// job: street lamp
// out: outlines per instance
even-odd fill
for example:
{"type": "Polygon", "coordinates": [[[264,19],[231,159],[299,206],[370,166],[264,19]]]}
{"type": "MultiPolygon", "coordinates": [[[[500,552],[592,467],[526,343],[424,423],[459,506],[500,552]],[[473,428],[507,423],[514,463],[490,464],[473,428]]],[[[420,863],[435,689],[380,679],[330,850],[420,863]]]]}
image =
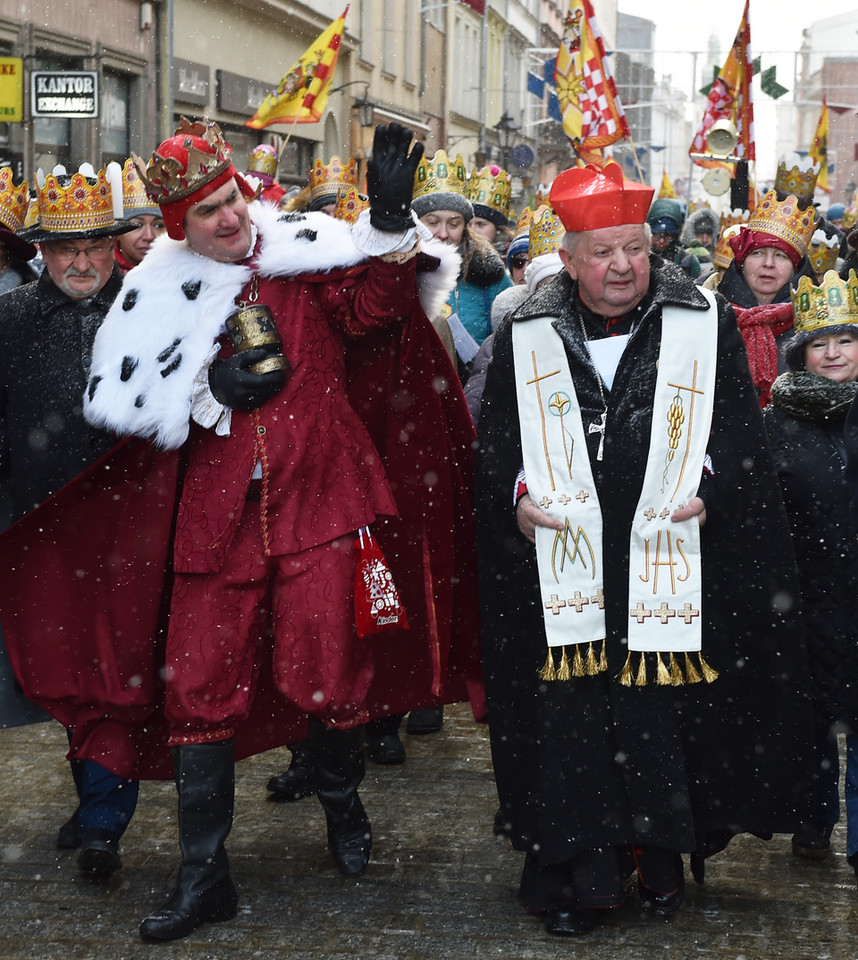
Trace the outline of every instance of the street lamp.
{"type": "Polygon", "coordinates": [[[339,92],[348,87],[357,84],[361,84],[365,87],[362,96],[354,100],[352,104],[352,109],[356,110],[360,125],[365,128],[372,127],[374,120],[375,103],[368,98],[369,82],[362,80],[354,80],[343,84],[331,90],[330,93],[339,92]]]}
{"type": "Polygon", "coordinates": [[[520,127],[505,110],[501,118],[494,128],[497,132],[498,140],[500,145],[503,161],[502,168],[507,169],[509,165],[509,155],[520,127]]]}

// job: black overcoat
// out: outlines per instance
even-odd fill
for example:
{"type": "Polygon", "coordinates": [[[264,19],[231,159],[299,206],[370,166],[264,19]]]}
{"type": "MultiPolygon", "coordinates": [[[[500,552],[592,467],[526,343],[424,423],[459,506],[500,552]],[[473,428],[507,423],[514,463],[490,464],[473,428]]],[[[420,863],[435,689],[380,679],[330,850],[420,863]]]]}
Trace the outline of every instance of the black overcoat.
{"type": "MultiPolygon", "coordinates": [[[[848,406],[825,411],[808,407],[800,417],[777,406],[778,392],[773,390],[773,402],[764,410],[764,418],[794,540],[810,661],[809,675],[815,707],[825,720],[846,722],[852,730],[858,730],[858,543],[852,533],[849,518],[850,491],[845,479],[846,451],[843,433],[848,406]]],[[[824,385],[840,386],[818,376],[824,385]]]]}
{"type": "Polygon", "coordinates": [[[652,259],[651,287],[620,364],[609,396],[604,461],[597,461],[598,434],[588,436],[588,448],[604,520],[604,555],[619,558],[604,567],[608,673],[565,681],[543,682],[537,674],[547,657],[534,550],[517,529],[513,500],[516,474],[522,464],[511,340],[512,324],[548,314],[563,340],[585,423],[592,422],[604,409],[578,317],[576,286],[565,272],[548,283],[504,322],[496,333],[480,418],[477,498],[483,647],[493,759],[501,804],[512,826],[511,840],[517,849],[538,851],[541,861],[564,862],[583,849],[641,842],[680,851],[700,850],[714,833],[790,831],[808,812],[811,715],[804,689],[806,654],[801,623],[792,614],[796,594],[795,567],[788,527],[743,346],[732,309],[718,297],[718,351],[713,426],[708,450],[716,473],[700,488],[709,512],[702,534],[703,604],[703,655],[721,675],[715,682],[674,686],[622,686],[617,679],[626,657],[629,532],[644,475],[661,330],[661,305],[670,303],[702,310],[706,304],[701,292],[675,268],[652,259]]]}

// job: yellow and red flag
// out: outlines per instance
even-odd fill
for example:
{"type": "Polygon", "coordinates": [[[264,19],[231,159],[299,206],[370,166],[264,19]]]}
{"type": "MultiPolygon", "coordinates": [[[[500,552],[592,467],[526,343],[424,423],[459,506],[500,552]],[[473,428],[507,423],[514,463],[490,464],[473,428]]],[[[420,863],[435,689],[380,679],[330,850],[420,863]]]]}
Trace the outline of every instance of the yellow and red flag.
{"type": "Polygon", "coordinates": [[[629,130],[621,102],[607,63],[601,33],[589,0],[569,0],[569,6],[563,22],[563,33],[555,67],[555,83],[562,116],[563,128],[579,159],[585,162],[602,162],[601,149],[629,135],[629,130]]]}
{"type": "Polygon", "coordinates": [[[298,61],[282,78],[276,90],[269,93],[254,115],[243,125],[256,129],[261,129],[277,123],[314,123],[320,120],[325,109],[345,27],[345,19],[349,9],[350,3],[341,16],[336,20],[311,44],[298,61]]]}
{"type": "MultiPolygon", "coordinates": [[[[730,120],[736,127],[737,141],[734,150],[735,156],[749,160],[755,160],[755,142],[753,100],[753,61],[751,50],[749,11],[749,0],[746,0],[743,16],[729,54],[709,93],[703,119],[689,150],[690,154],[707,152],[707,135],[712,126],[718,121],[724,119],[730,120]]],[[[694,158],[694,162],[702,166],[723,166],[717,161],[711,161],[694,158]]]]}
{"type": "Polygon", "coordinates": [[[820,164],[819,172],[816,183],[816,187],[828,193],[830,192],[828,177],[827,145],[829,130],[829,113],[826,99],[823,97],[822,109],[809,153],[812,159],[820,164]]]}

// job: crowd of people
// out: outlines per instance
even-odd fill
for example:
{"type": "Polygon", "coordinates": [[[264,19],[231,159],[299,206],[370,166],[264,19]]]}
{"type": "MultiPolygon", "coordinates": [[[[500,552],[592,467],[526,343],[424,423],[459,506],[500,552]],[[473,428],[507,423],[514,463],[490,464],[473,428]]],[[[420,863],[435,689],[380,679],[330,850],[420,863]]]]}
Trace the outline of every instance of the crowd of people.
{"type": "Polygon", "coordinates": [[[135,811],[141,778],[174,779],[180,860],[173,890],[140,924],[143,939],[169,942],[238,913],[228,856],[236,759],[288,744],[292,763],[267,783],[274,800],[319,799],[334,867],[344,878],[362,877],[372,862],[372,821],[359,792],[366,765],[407,762],[400,731],[431,736],[443,728],[445,704],[470,700],[476,722],[488,722],[499,806],[492,828],[523,855],[519,900],[553,935],[584,935],[627,896],[630,878],[647,915],[668,920],[683,905],[686,865],[702,884],[707,861],[740,833],[790,835],[796,857],[825,858],[840,811],[838,733],[846,734],[847,857],[858,877],[858,770],[855,517],[858,452],[858,276],[850,267],[858,237],[813,205],[816,168],[802,157],[782,160],[774,187],[747,210],[693,209],[625,177],[617,164],[573,166],[558,175],[541,201],[513,215],[511,175],[495,164],[468,172],[461,156],[426,155],[408,128],[378,126],[363,181],[353,158],[314,161],[304,190],[280,185],[277,147],[260,144],[240,172],[217,123],[187,120],[145,160],[38,175],[32,192],[0,170],[0,309],[8,342],[0,364],[0,478],[7,529],[0,542],[0,610],[5,640],[3,726],[52,717],[65,726],[78,805],[55,838],[89,878],[106,879],[122,868],[120,841],[135,811]]]}

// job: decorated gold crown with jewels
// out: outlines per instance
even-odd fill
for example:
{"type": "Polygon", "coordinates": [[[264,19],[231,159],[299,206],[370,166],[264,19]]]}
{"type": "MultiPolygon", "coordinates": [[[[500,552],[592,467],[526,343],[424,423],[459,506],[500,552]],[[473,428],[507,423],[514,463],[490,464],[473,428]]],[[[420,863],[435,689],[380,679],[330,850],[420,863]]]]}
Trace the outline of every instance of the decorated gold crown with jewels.
{"type": "Polygon", "coordinates": [[[165,155],[154,152],[148,164],[140,156],[132,155],[135,165],[150,198],[157,204],[171,203],[187,197],[215,179],[228,168],[231,162],[231,148],[225,139],[218,124],[206,118],[193,123],[183,116],[180,127],[176,130],[173,137],[163,143],[160,148],[170,152],[165,155]],[[193,142],[195,138],[205,141],[211,152],[199,149],[193,142]]]}
{"type": "Polygon", "coordinates": [[[133,217],[136,211],[153,210],[153,202],[149,197],[145,187],[138,173],[133,159],[127,159],[124,164],[122,170],[122,191],[123,217],[133,217]]]}
{"type": "Polygon", "coordinates": [[[356,159],[350,158],[344,161],[335,155],[326,166],[320,158],[316,160],[309,170],[309,182],[311,202],[323,196],[330,195],[337,196],[341,188],[357,187],[358,175],[356,159]]]}
{"type": "Polygon", "coordinates": [[[721,215],[719,236],[712,258],[713,266],[722,269],[727,269],[734,258],[733,250],[729,245],[729,239],[737,234],[741,226],[746,226],[751,215],[749,210],[736,208],[721,215]]]}
{"type": "Polygon", "coordinates": [[[820,275],[835,269],[840,250],[840,238],[836,235],[828,237],[823,230],[816,230],[812,236],[810,246],[807,253],[808,259],[815,274],[820,275]]]}
{"type": "Polygon", "coordinates": [[[70,176],[50,174],[46,176],[44,185],[38,190],[38,222],[42,230],[55,233],[68,231],[83,232],[112,226],[114,222],[112,190],[104,169],[97,172],[94,178],[89,178],[78,171],[70,176]]]}
{"type": "Polygon", "coordinates": [[[810,157],[801,157],[795,154],[788,158],[782,158],[777,168],[774,189],[782,195],[790,194],[805,198],[813,195],[821,165],[810,157]]]}
{"type": "Polygon", "coordinates": [[[511,178],[508,172],[499,167],[493,167],[497,172],[493,174],[491,166],[486,166],[479,170],[473,169],[468,184],[468,196],[471,202],[482,205],[498,212],[505,218],[508,218],[512,192],[512,185],[511,178]]]}
{"type": "Polygon", "coordinates": [[[415,173],[413,198],[439,192],[456,193],[468,199],[467,177],[464,162],[460,153],[452,161],[442,148],[430,159],[422,158],[415,173]]]}
{"type": "Polygon", "coordinates": [[[13,181],[13,173],[11,167],[4,167],[0,172],[0,223],[16,234],[24,226],[28,208],[28,185],[26,181],[16,187],[13,181]]]}
{"type": "Polygon", "coordinates": [[[841,279],[835,270],[828,270],[825,275],[821,284],[815,286],[810,277],[805,275],[800,278],[797,286],[792,293],[792,301],[794,313],[794,324],[796,333],[811,333],[829,327],[850,324],[858,324],[858,278],[854,270],[850,270],[847,280],[841,279]]]}
{"type": "Polygon", "coordinates": [[[559,248],[564,235],[566,231],[556,213],[547,204],[539,207],[533,215],[529,228],[529,256],[531,261],[541,256],[556,252],[559,248]]]}
{"type": "Polygon", "coordinates": [[[335,210],[333,215],[335,219],[339,219],[352,224],[356,222],[361,213],[369,207],[368,197],[360,194],[354,186],[340,187],[338,192],[335,210]]]}
{"type": "Polygon", "coordinates": [[[248,173],[260,173],[276,179],[279,157],[277,149],[271,145],[265,144],[260,144],[253,149],[250,154],[246,171],[248,173]]]}
{"type": "Polygon", "coordinates": [[[782,239],[795,249],[803,257],[806,253],[815,224],[815,213],[812,206],[804,210],[800,209],[795,195],[788,195],[784,201],[778,201],[775,191],[771,189],[755,208],[747,223],[748,229],[767,233],[782,239]]]}
{"type": "Polygon", "coordinates": [[[530,206],[524,208],[519,216],[514,229],[513,237],[513,241],[522,237],[529,237],[530,225],[535,211],[530,206]]]}

